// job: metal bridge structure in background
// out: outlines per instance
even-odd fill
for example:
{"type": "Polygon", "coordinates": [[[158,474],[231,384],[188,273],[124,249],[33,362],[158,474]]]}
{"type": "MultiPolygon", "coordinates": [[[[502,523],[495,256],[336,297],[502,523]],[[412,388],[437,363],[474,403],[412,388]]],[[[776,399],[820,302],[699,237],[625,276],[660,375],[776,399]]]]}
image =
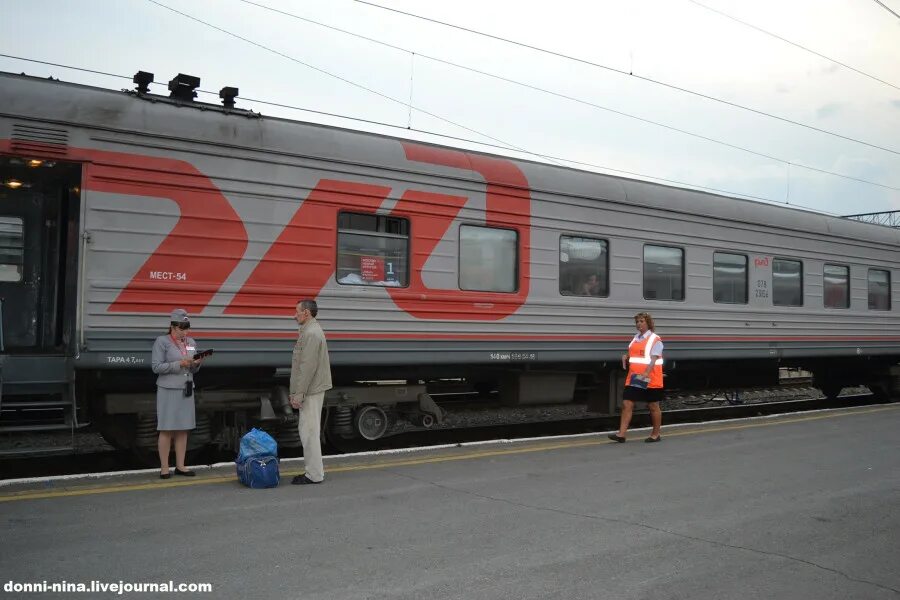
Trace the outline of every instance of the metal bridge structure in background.
{"type": "Polygon", "coordinates": [[[845,215],[844,218],[856,220],[869,223],[883,225],[891,227],[900,228],[900,210],[896,211],[890,211],[866,213],[851,215],[845,215]]]}

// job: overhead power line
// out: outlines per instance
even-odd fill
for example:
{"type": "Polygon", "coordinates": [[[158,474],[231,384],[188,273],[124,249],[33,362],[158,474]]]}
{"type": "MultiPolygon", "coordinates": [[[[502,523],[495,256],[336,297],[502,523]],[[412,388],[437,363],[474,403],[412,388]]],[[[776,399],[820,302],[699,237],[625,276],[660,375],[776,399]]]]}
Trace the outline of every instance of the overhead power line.
{"type": "Polygon", "coordinates": [[[795,47],[852,71],[858,74],[900,91],[900,87],[894,84],[879,78],[847,64],[831,58],[821,53],[816,51],[752,24],[737,18],[722,11],[711,7],[696,0],[687,0],[695,5],[745,26],[795,47]]]}
{"type": "Polygon", "coordinates": [[[649,77],[634,74],[606,65],[500,36],[409,12],[385,6],[366,0],[352,0],[355,2],[375,8],[399,14],[466,32],[479,36],[511,44],[549,55],[569,60],[647,82],[711,101],[736,108],[820,133],[894,154],[900,155],[900,150],[890,148],[820,128],[801,122],[716,97],[649,77]]]}
{"type": "Polygon", "coordinates": [[[899,191],[900,188],[808,165],[769,154],[656,121],[604,106],[594,102],[562,93],[458,63],[419,52],[305,17],[258,3],[251,0],[239,0],[244,3],[285,16],[370,42],[420,58],[429,60],[536,91],[593,108],[659,127],[682,134],[787,165],[791,165],[819,173],[899,191]]]}
{"type": "Polygon", "coordinates": [[[547,158],[542,155],[527,150],[505,141],[418,107],[384,93],[318,67],[237,34],[193,16],[170,7],[155,0],[146,0],[149,2],[208,27],[301,65],[347,84],[378,96],[391,102],[398,104],[452,125],[500,143],[507,145],[511,148],[524,153],[547,158]]]}
{"type": "Polygon", "coordinates": [[[874,0],[877,4],[881,6],[886,10],[895,16],[895,17],[900,18],[900,14],[899,14],[890,8],[882,2],[879,0],[874,0]]]}

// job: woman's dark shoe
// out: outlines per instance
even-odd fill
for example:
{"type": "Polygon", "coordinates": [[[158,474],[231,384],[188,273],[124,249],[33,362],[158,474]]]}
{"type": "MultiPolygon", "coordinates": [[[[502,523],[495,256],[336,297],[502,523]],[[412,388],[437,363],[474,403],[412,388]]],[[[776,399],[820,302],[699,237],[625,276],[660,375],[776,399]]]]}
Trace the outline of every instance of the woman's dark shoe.
{"type": "Polygon", "coordinates": [[[647,438],[643,441],[646,443],[653,443],[660,442],[661,440],[661,436],[657,436],[656,438],[650,437],[647,438]]]}
{"type": "Polygon", "coordinates": [[[195,471],[187,470],[183,471],[177,468],[174,470],[175,474],[183,476],[192,477],[196,475],[195,471]]]}
{"type": "Polygon", "coordinates": [[[171,472],[169,473],[160,473],[160,479],[167,479],[171,478],[171,472]]]}
{"type": "Polygon", "coordinates": [[[617,434],[609,434],[607,437],[611,440],[619,443],[623,443],[627,441],[625,437],[618,436],[617,434]]]}

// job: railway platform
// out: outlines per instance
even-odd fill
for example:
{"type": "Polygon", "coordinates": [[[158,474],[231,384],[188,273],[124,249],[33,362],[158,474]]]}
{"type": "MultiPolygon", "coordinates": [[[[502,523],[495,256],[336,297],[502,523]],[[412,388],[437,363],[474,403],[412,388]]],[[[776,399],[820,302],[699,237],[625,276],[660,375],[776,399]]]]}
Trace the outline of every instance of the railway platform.
{"type": "MultiPolygon", "coordinates": [[[[159,480],[155,471],[0,483],[0,586],[5,597],[69,597],[73,594],[28,594],[21,585],[28,583],[109,584],[209,584],[211,591],[195,595],[219,598],[385,599],[692,598],[888,599],[900,595],[900,404],[891,404],[663,428],[663,443],[645,445],[646,430],[633,430],[625,445],[607,441],[606,433],[326,458],[326,483],[292,487],[289,479],[302,471],[302,460],[282,462],[282,485],[268,491],[240,487],[231,465],[198,469],[198,477],[159,480]]],[[[112,598],[112,592],[74,595],[112,598]]],[[[134,593],[146,598],[172,594],[134,593]]]]}

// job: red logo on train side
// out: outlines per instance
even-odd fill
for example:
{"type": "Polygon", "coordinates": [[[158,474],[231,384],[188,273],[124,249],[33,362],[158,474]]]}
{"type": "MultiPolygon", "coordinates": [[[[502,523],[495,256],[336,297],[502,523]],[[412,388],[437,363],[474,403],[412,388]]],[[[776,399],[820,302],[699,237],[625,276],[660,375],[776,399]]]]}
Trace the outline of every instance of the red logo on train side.
{"type": "MultiPolygon", "coordinates": [[[[410,251],[410,279],[408,288],[384,287],[398,308],[417,318],[449,320],[499,320],[512,314],[526,302],[530,285],[530,191],[525,176],[511,161],[470,155],[460,151],[439,149],[411,144],[403,144],[408,160],[476,172],[485,179],[485,225],[517,229],[521,240],[518,267],[522,284],[516,293],[501,293],[430,289],[423,283],[422,274],[426,262],[469,198],[408,189],[390,212],[391,216],[415,218],[410,251]]],[[[264,256],[225,310],[225,314],[266,315],[291,315],[298,296],[317,296],[335,272],[333,242],[337,235],[337,216],[341,209],[374,212],[380,208],[391,191],[390,187],[334,180],[321,180],[264,256]],[[307,252],[300,267],[295,257],[298,247],[307,252]]]]}
{"type": "MultiPolygon", "coordinates": [[[[181,211],[177,223],[108,307],[109,312],[161,313],[180,305],[193,314],[202,312],[245,256],[249,241],[242,219],[214,183],[191,164],[182,160],[69,147],[63,159],[85,163],[82,187],[87,190],[164,199],[174,202],[181,211]],[[171,272],[173,263],[178,263],[177,273],[171,272]]],[[[415,219],[410,240],[410,278],[408,288],[383,287],[399,309],[419,319],[460,320],[500,320],[514,313],[525,303],[530,289],[531,199],[527,178],[512,161],[469,154],[465,152],[406,143],[402,145],[408,161],[477,173],[485,180],[485,225],[515,229],[519,236],[519,289],[513,293],[502,293],[428,288],[422,276],[426,262],[470,198],[408,189],[390,210],[390,215],[415,219]]],[[[392,190],[382,185],[323,179],[316,185],[224,310],[225,314],[260,315],[292,315],[297,297],[316,297],[335,272],[334,240],[337,234],[337,215],[340,210],[377,212],[392,190]]],[[[10,140],[0,140],[0,153],[12,154],[10,140]]]]}

